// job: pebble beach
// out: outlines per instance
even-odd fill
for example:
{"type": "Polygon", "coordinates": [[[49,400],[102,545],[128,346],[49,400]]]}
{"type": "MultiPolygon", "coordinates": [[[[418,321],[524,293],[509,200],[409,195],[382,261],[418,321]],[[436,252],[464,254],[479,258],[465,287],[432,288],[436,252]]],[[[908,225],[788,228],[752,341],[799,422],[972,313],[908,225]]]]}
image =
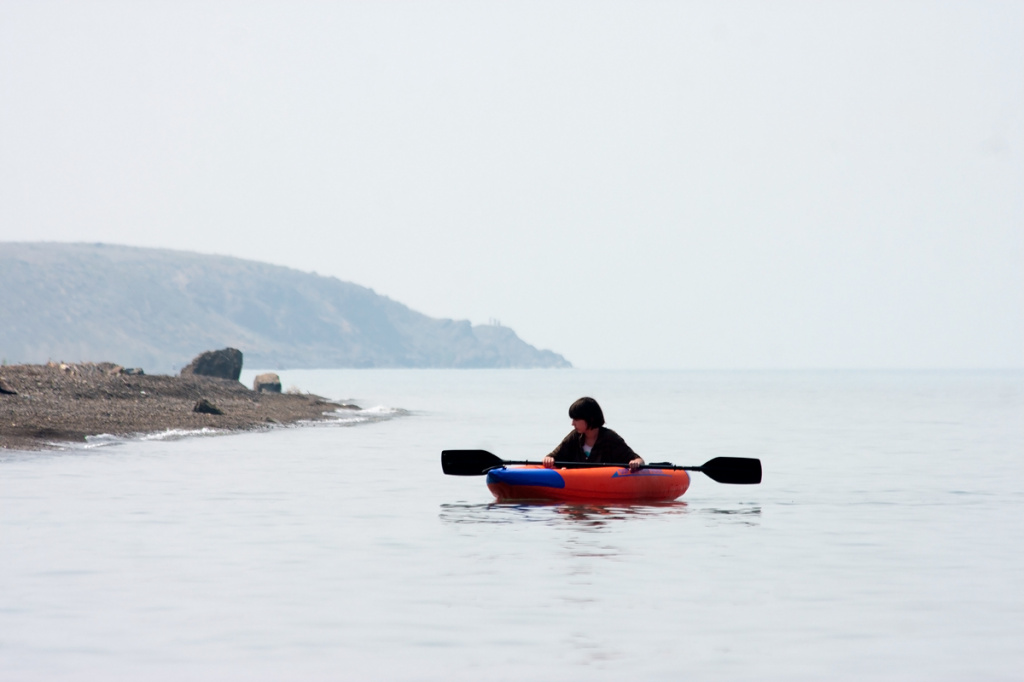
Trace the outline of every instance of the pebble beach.
{"type": "Polygon", "coordinates": [[[60,449],[63,444],[84,442],[87,437],[105,434],[128,437],[175,429],[187,430],[208,428],[238,431],[269,428],[298,422],[323,420],[339,409],[355,407],[333,402],[315,394],[256,392],[237,381],[198,375],[180,376],[140,374],[108,362],[95,363],[28,365],[7,365],[0,367],[0,448],[22,450],[60,449]],[[201,401],[215,409],[209,412],[195,411],[201,401]]]}

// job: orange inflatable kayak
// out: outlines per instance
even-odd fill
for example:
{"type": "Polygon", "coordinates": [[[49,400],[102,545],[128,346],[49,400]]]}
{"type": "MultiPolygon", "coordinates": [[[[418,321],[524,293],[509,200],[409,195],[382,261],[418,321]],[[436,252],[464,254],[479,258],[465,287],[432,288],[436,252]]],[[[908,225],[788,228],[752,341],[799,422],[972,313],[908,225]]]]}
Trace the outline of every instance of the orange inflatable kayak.
{"type": "Polygon", "coordinates": [[[487,472],[486,485],[499,501],[532,500],[567,502],[644,503],[673,501],[687,491],[690,481],[688,473],[683,470],[645,468],[633,472],[624,467],[568,468],[548,469],[536,466],[494,468],[487,472]]]}

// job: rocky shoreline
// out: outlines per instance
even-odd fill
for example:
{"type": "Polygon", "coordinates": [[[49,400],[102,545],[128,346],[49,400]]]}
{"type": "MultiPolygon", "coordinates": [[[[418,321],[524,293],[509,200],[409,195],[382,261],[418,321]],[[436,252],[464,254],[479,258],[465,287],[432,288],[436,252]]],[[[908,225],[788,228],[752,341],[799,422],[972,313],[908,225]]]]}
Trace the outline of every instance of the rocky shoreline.
{"type": "Polygon", "coordinates": [[[0,367],[0,448],[22,450],[60,449],[62,443],[84,442],[87,436],[106,434],[128,437],[174,429],[193,430],[208,428],[237,431],[259,429],[303,421],[329,420],[329,414],[339,409],[359,409],[354,406],[336,403],[312,394],[257,392],[234,380],[198,375],[147,375],[109,363],[49,364],[43,365],[8,365],[0,367]],[[196,411],[202,401],[214,410],[196,411]]]}

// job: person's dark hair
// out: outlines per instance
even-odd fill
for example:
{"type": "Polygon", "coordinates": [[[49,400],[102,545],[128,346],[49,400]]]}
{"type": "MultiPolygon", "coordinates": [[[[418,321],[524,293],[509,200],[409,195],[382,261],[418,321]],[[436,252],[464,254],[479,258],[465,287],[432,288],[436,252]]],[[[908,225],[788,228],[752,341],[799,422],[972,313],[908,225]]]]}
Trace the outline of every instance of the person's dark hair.
{"type": "Polygon", "coordinates": [[[604,425],[605,421],[602,410],[595,399],[588,397],[582,397],[574,402],[569,409],[569,415],[571,419],[581,419],[585,420],[589,429],[598,428],[604,425]]]}

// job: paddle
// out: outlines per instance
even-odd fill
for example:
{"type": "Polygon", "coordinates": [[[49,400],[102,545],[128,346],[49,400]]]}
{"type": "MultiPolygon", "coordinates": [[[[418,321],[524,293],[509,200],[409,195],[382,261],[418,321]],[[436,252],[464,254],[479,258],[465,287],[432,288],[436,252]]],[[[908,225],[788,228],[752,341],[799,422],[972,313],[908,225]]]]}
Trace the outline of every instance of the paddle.
{"type": "MultiPolygon", "coordinates": [[[[654,463],[642,465],[641,469],[657,469],[699,471],[718,483],[739,484],[757,484],[761,482],[762,472],[760,460],[749,458],[725,457],[716,457],[700,466],[678,466],[667,463],[654,463]]],[[[470,476],[484,475],[492,469],[503,467],[509,465],[540,465],[538,461],[506,461],[485,450],[446,450],[441,453],[442,470],[447,475],[470,476]]],[[[555,468],[616,467],[623,468],[627,465],[609,463],[555,462],[555,468]]]]}

